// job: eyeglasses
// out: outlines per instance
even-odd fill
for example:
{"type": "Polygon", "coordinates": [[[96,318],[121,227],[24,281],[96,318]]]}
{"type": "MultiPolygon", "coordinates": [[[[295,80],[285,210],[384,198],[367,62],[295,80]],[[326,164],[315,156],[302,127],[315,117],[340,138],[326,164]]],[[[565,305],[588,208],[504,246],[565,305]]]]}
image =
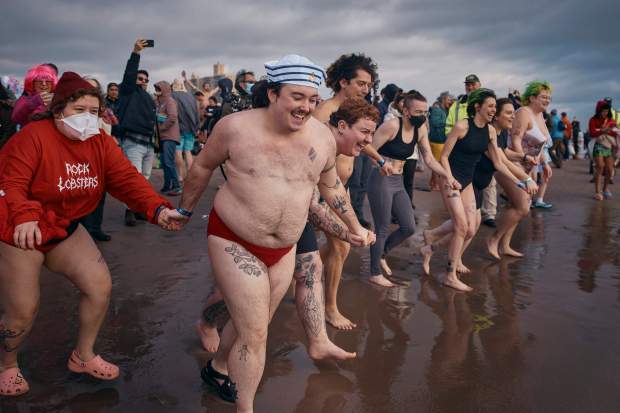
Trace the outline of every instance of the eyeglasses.
{"type": "Polygon", "coordinates": [[[145,77],[139,77],[136,79],[142,82],[147,83],[149,82],[149,79],[145,77]]]}
{"type": "Polygon", "coordinates": [[[552,101],[552,97],[547,95],[538,95],[538,98],[542,100],[546,100],[550,102],[552,101]]]}

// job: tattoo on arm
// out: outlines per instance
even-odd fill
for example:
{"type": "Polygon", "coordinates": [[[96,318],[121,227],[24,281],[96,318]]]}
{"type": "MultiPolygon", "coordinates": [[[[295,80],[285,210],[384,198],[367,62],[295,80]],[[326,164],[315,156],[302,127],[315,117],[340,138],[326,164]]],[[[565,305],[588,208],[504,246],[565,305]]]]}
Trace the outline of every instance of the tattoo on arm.
{"type": "Polygon", "coordinates": [[[321,205],[320,207],[310,211],[308,217],[311,224],[322,230],[327,234],[342,240],[344,241],[348,241],[348,232],[344,226],[340,224],[339,220],[327,205],[321,205]]]}
{"type": "Polygon", "coordinates": [[[334,160],[334,162],[331,166],[325,167],[327,168],[322,171],[322,173],[323,173],[327,172],[335,168],[336,167],[336,163],[334,160]]]}
{"type": "Polygon", "coordinates": [[[317,155],[317,153],[313,147],[311,147],[309,151],[308,156],[312,162],[313,161],[316,159],[317,155]]]}
{"type": "Polygon", "coordinates": [[[332,207],[336,210],[340,211],[343,215],[344,214],[348,211],[346,207],[347,205],[346,199],[345,197],[341,195],[336,195],[338,196],[335,196],[332,202],[332,207]]]}
{"type": "Polygon", "coordinates": [[[332,186],[329,185],[321,182],[320,184],[330,189],[336,189],[340,187],[341,183],[340,179],[337,177],[334,185],[332,186]]]}
{"type": "Polygon", "coordinates": [[[225,251],[231,255],[235,264],[239,264],[238,268],[247,274],[258,278],[262,275],[267,273],[267,269],[265,265],[253,255],[243,248],[234,243],[232,243],[230,247],[226,247],[225,251]]]}

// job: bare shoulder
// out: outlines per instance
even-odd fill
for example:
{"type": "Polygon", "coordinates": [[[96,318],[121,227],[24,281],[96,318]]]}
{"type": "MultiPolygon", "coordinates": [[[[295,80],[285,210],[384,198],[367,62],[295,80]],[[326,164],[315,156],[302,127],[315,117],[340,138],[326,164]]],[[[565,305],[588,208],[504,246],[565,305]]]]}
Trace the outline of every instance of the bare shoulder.
{"type": "Polygon", "coordinates": [[[469,128],[468,120],[466,119],[465,119],[457,121],[454,127],[454,130],[458,132],[458,134],[459,138],[464,136],[467,132],[469,128]]]}
{"type": "Polygon", "coordinates": [[[497,136],[497,132],[493,125],[489,124],[488,127],[489,133],[489,137],[490,141],[494,141],[495,140],[497,136]]]}
{"type": "Polygon", "coordinates": [[[327,122],[332,113],[336,111],[338,108],[332,97],[320,103],[314,111],[313,116],[317,119],[322,122],[327,122]]]}
{"type": "Polygon", "coordinates": [[[314,117],[310,117],[308,121],[306,126],[311,138],[313,142],[319,143],[323,146],[330,147],[335,146],[335,140],[331,131],[329,127],[324,123],[314,117]]]}
{"type": "Polygon", "coordinates": [[[393,118],[383,122],[379,127],[377,131],[378,133],[381,129],[381,133],[385,133],[390,135],[391,138],[396,134],[400,126],[399,118],[393,118]]]}

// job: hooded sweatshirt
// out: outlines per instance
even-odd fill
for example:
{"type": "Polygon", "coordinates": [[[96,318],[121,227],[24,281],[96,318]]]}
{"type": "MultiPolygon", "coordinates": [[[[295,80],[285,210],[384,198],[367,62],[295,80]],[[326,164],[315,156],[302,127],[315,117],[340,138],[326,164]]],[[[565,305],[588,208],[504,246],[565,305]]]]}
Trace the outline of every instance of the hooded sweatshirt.
{"type": "MultiPolygon", "coordinates": [[[[161,205],[171,207],[170,203],[156,193],[147,181],[131,164],[123,154],[112,137],[103,132],[83,142],[69,139],[60,133],[52,120],[48,119],[30,123],[16,134],[0,151],[0,241],[13,245],[13,234],[15,226],[30,221],[37,221],[42,234],[43,244],[52,239],[66,237],[70,223],[92,212],[97,206],[106,191],[129,206],[133,210],[145,213],[151,222],[157,223],[156,210],[161,205]]],[[[42,244],[40,250],[45,251],[42,244]]]]}
{"type": "Polygon", "coordinates": [[[177,103],[179,126],[181,134],[196,134],[200,125],[200,120],[197,101],[194,97],[185,91],[176,90],[172,92],[172,96],[177,103]]]}
{"type": "Polygon", "coordinates": [[[154,85],[162,92],[156,99],[158,123],[158,127],[160,136],[160,141],[170,140],[180,143],[180,132],[178,118],[178,110],[176,101],[172,97],[172,92],[170,84],[165,81],[160,81],[154,85]]]}

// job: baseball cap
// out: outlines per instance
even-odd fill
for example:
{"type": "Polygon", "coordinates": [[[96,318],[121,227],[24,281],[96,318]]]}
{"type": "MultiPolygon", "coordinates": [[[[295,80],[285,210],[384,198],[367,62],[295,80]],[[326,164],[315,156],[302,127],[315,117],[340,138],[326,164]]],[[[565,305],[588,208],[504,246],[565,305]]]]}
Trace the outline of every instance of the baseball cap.
{"type": "Polygon", "coordinates": [[[477,75],[473,74],[470,74],[466,76],[464,84],[465,83],[479,83],[480,81],[477,75]]]}

